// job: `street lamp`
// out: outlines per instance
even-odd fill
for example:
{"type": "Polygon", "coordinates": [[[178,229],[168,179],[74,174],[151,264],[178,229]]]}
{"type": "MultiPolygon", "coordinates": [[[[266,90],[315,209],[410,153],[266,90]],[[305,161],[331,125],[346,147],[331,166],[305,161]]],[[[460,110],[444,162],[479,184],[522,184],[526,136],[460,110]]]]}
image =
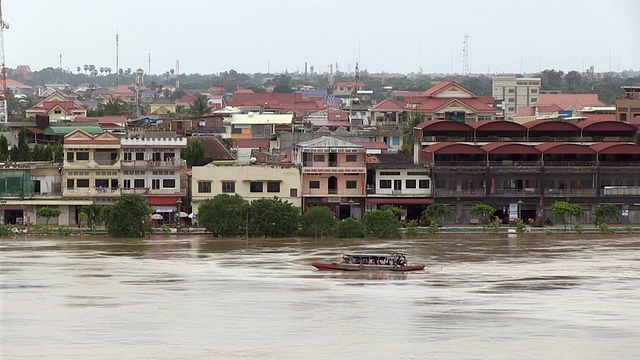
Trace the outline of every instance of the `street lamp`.
{"type": "Polygon", "coordinates": [[[177,211],[176,215],[177,219],[177,226],[180,226],[181,222],[181,207],[182,203],[181,199],[178,199],[176,202],[177,207],[177,211]]]}
{"type": "Polygon", "coordinates": [[[523,202],[520,198],[517,203],[518,219],[521,219],[521,211],[523,203],[523,202]]]}
{"type": "Polygon", "coordinates": [[[136,106],[137,112],[136,112],[138,120],[140,117],[140,107],[139,94],[140,88],[143,84],[143,80],[144,70],[140,68],[139,67],[136,71],[136,77],[137,75],[136,82],[136,106]]]}

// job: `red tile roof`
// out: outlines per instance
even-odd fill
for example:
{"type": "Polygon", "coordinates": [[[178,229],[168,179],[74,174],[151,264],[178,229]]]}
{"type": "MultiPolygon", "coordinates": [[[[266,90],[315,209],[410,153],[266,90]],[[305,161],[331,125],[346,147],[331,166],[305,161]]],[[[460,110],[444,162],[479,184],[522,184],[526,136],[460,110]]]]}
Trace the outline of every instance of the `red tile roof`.
{"type": "Polygon", "coordinates": [[[389,99],[386,99],[381,102],[377,104],[373,107],[372,106],[371,111],[405,111],[406,107],[402,104],[393,100],[389,99]]]}
{"type": "Polygon", "coordinates": [[[586,107],[599,107],[606,106],[606,104],[599,100],[597,94],[540,94],[538,100],[534,105],[539,106],[550,105],[554,104],[565,110],[580,110],[586,107]]]}
{"type": "Polygon", "coordinates": [[[258,148],[263,147],[268,148],[270,143],[271,142],[267,139],[238,139],[234,140],[234,147],[237,148],[258,148]]]}
{"type": "Polygon", "coordinates": [[[467,106],[477,112],[494,112],[495,110],[477,98],[429,98],[417,106],[416,110],[432,112],[444,107],[453,102],[458,102],[463,104],[467,106]]]}
{"type": "Polygon", "coordinates": [[[384,142],[353,142],[354,144],[362,146],[370,150],[379,150],[377,149],[383,150],[387,150],[388,148],[387,144],[384,142]]]}
{"type": "Polygon", "coordinates": [[[118,85],[117,88],[116,86],[112,92],[114,94],[133,94],[133,92],[129,89],[128,85],[118,85]]]}
{"type": "Polygon", "coordinates": [[[6,86],[9,88],[14,87],[23,88],[32,89],[32,86],[27,85],[15,80],[11,79],[6,79],[6,86]]]}
{"type": "Polygon", "coordinates": [[[344,121],[349,119],[349,112],[345,111],[331,111],[327,113],[327,117],[329,121],[344,121]]]}

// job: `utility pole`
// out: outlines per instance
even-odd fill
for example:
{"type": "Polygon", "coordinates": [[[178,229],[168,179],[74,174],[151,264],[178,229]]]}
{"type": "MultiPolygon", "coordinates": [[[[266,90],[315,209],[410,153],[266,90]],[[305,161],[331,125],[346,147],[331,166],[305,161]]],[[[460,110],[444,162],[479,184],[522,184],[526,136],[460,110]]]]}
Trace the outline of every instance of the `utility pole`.
{"type": "Polygon", "coordinates": [[[8,120],[9,116],[9,112],[7,100],[8,96],[8,93],[6,81],[5,55],[4,50],[4,29],[9,29],[9,23],[4,20],[2,14],[1,1],[0,4],[0,54],[1,72],[0,91],[2,91],[0,102],[0,124],[6,124],[8,120]]]}

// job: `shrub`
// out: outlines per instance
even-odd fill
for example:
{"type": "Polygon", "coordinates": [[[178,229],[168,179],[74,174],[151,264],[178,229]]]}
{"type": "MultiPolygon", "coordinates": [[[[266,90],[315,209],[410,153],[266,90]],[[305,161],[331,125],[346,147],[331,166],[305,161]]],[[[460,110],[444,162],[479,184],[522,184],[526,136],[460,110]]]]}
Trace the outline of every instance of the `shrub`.
{"type": "Polygon", "coordinates": [[[364,223],[367,233],[372,233],[379,238],[397,238],[401,237],[400,227],[400,223],[394,213],[390,211],[376,210],[365,213],[364,219],[364,223]]]}
{"type": "Polygon", "coordinates": [[[615,229],[614,229],[607,224],[603,222],[602,222],[598,224],[598,227],[600,231],[602,234],[609,233],[614,233],[615,231],[615,229]]]}
{"type": "Polygon", "coordinates": [[[502,221],[498,219],[489,223],[490,229],[491,234],[496,235],[500,233],[500,232],[502,221]]]}
{"type": "Polygon", "coordinates": [[[365,227],[362,221],[351,218],[346,218],[336,224],[334,231],[335,236],[339,238],[363,238],[366,234],[365,227]]]}
{"type": "Polygon", "coordinates": [[[69,227],[65,225],[60,225],[56,230],[57,234],[61,236],[69,236],[72,232],[72,231],[69,227]]]}
{"type": "Polygon", "coordinates": [[[167,234],[171,232],[170,226],[166,224],[162,224],[160,228],[162,233],[167,234]]]}
{"type": "Polygon", "coordinates": [[[419,232],[419,221],[415,219],[413,219],[408,222],[406,226],[406,234],[409,235],[414,236],[418,234],[419,232]]]}
{"type": "Polygon", "coordinates": [[[324,206],[312,206],[303,215],[301,219],[302,227],[301,234],[305,236],[331,235],[338,221],[336,219],[334,215],[328,207],[324,206]]]}
{"type": "Polygon", "coordinates": [[[631,234],[633,233],[633,227],[629,226],[625,226],[623,229],[626,233],[631,234]]]}
{"type": "Polygon", "coordinates": [[[555,230],[551,229],[546,229],[545,231],[545,235],[553,235],[555,234],[555,230]]]}
{"type": "Polygon", "coordinates": [[[526,226],[523,221],[519,219],[520,220],[515,223],[516,231],[518,234],[522,234],[525,232],[526,228],[526,226]]]}
{"type": "Polygon", "coordinates": [[[578,223],[573,226],[573,231],[577,233],[582,233],[583,231],[583,226],[580,224],[578,223]]]}

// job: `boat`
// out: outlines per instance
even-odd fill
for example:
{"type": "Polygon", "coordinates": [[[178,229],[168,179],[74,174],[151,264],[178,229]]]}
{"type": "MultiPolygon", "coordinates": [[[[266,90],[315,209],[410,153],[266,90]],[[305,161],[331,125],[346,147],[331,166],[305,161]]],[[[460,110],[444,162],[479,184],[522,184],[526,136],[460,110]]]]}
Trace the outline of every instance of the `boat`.
{"type": "Polygon", "coordinates": [[[404,253],[395,252],[391,254],[343,254],[341,262],[326,263],[318,262],[311,264],[319,270],[333,270],[356,271],[367,270],[404,271],[413,271],[425,269],[425,265],[421,264],[409,264],[404,253]]]}

